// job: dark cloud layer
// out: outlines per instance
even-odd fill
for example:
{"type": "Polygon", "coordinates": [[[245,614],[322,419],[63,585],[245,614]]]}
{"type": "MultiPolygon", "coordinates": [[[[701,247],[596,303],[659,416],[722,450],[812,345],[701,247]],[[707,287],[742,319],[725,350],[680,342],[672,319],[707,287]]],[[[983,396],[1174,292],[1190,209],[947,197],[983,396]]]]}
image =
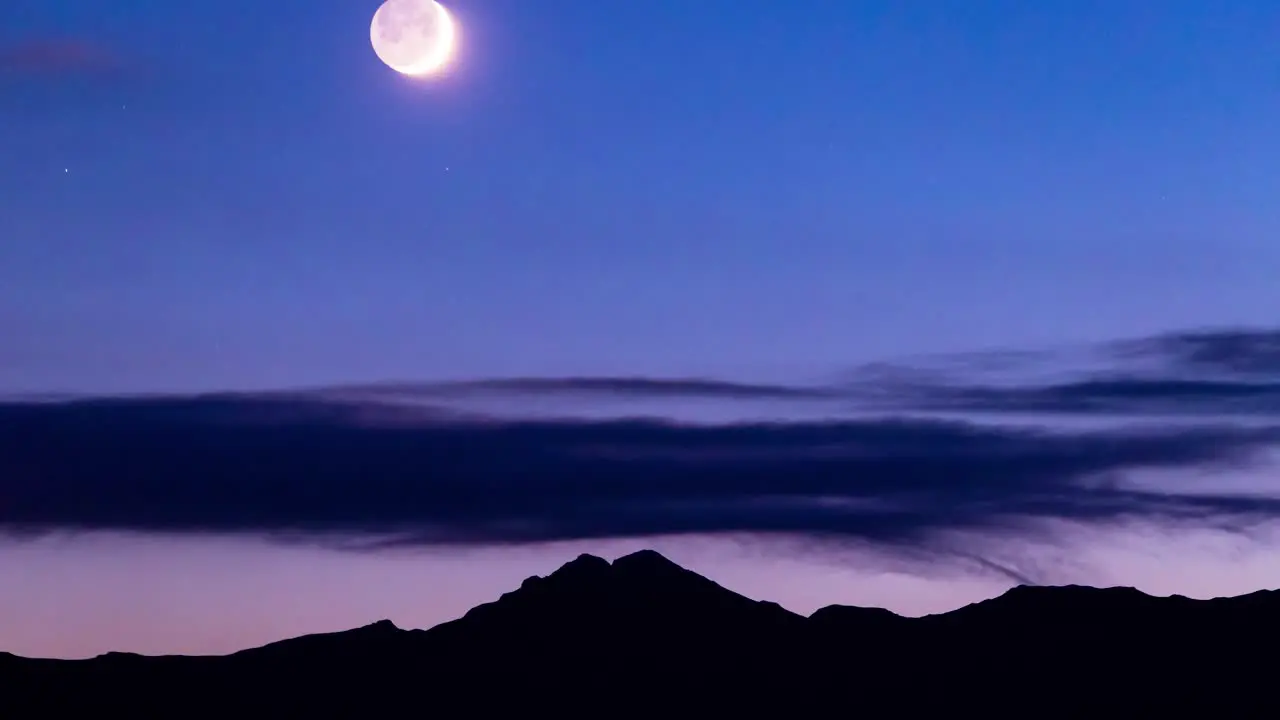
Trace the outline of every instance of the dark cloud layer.
{"type": "MultiPolygon", "coordinates": [[[[294,537],[342,536],[368,543],[511,543],[685,533],[781,533],[921,549],[948,530],[1025,528],[1037,520],[1185,519],[1226,523],[1280,515],[1280,501],[1216,494],[1207,486],[1188,496],[1161,493],[1120,482],[1129,470],[1237,467],[1280,445],[1280,379],[1255,371],[1248,379],[1179,379],[1155,372],[1001,387],[952,380],[945,384],[908,383],[884,375],[874,387],[813,388],[683,379],[591,378],[493,380],[443,384],[388,384],[255,395],[15,401],[0,405],[0,526],[15,533],[73,530],[252,533],[294,537]],[[700,425],[631,421],[505,421],[451,411],[444,399],[484,394],[567,393],[652,397],[837,401],[837,406],[860,399],[906,410],[1018,411],[1110,417],[1135,410],[1180,419],[1179,423],[1074,431],[912,419],[700,425]],[[1210,423],[1212,413],[1251,414],[1254,427],[1210,423]]],[[[1147,341],[1143,350],[1165,368],[1196,366],[1269,368],[1267,334],[1147,341]]]]}
{"type": "Polygon", "coordinates": [[[635,422],[464,423],[385,426],[363,422],[348,408],[283,400],[243,401],[226,398],[19,404],[0,407],[0,524],[18,533],[57,529],[108,529],[169,532],[340,533],[371,537],[390,535],[423,543],[512,542],[729,531],[810,534],[892,543],[920,541],[934,531],[994,527],[1035,517],[1104,520],[1128,516],[1206,516],[1280,512],[1280,504],[1206,495],[1179,498],[1131,490],[1100,480],[1129,468],[1188,467],[1239,461],[1280,439],[1277,430],[1216,428],[1071,434],[934,422],[894,421],[752,424],[714,427],[635,422]]]}

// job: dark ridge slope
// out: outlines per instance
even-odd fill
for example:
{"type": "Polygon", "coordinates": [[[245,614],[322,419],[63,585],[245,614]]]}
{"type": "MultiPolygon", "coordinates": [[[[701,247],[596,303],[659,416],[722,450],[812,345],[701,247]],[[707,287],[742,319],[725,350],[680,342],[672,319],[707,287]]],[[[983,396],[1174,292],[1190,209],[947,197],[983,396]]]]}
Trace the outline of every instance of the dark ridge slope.
{"type": "Polygon", "coordinates": [[[1268,689],[1280,640],[1280,593],[1269,591],[1205,601],[1154,597],[1129,588],[1023,587],[949,613],[909,619],[881,609],[830,606],[805,617],[741,596],[648,550],[613,561],[583,555],[545,577],[528,578],[519,588],[431,630],[401,630],[387,620],[343,632],[295,638],[221,657],[146,657],[115,653],[84,661],[31,660],[0,653],[0,717],[52,716],[57,713],[123,711],[137,718],[245,714],[360,716],[411,711],[472,715],[549,710],[563,717],[771,712],[799,718],[832,714],[979,711],[989,716],[1029,713],[1274,712],[1280,704],[1268,689]]]}

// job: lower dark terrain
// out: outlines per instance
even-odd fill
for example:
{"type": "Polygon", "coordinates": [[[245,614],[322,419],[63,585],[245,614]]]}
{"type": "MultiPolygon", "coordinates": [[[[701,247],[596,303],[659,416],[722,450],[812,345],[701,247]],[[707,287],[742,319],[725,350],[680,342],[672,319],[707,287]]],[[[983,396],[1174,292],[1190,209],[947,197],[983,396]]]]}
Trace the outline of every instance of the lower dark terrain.
{"type": "Polygon", "coordinates": [[[1018,587],[994,599],[935,616],[908,619],[883,610],[832,605],[806,617],[733,593],[649,550],[610,562],[585,554],[544,578],[528,578],[520,588],[431,630],[402,630],[387,621],[344,632],[302,637],[219,657],[146,657],[115,653],[80,661],[26,659],[0,653],[0,718],[50,717],[67,712],[122,712],[134,717],[269,716],[365,717],[380,714],[477,718],[498,712],[591,717],[719,714],[824,717],[878,716],[918,711],[1032,716],[1154,712],[1271,714],[1280,706],[1273,684],[1280,645],[1280,591],[1204,601],[1153,597],[1129,588],[1018,587]]]}

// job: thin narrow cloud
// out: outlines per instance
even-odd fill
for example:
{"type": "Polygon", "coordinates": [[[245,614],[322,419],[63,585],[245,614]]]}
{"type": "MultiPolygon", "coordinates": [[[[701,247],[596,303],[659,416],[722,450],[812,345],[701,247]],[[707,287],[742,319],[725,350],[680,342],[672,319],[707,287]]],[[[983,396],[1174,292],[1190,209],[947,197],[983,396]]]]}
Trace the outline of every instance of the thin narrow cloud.
{"type": "Polygon", "coordinates": [[[704,398],[715,399],[766,400],[825,399],[839,396],[837,390],[829,388],[747,383],[703,378],[599,377],[565,377],[561,378],[504,378],[432,383],[415,383],[405,382],[344,386],[316,390],[317,394],[335,397],[404,400],[420,398],[450,398],[540,396],[614,396],[665,399],[675,398],[688,399],[704,398]]]}
{"type": "Polygon", "coordinates": [[[1036,386],[1000,387],[973,385],[918,385],[897,387],[889,394],[880,393],[881,400],[895,406],[923,410],[963,412],[1013,412],[1043,414],[1066,414],[1104,417],[1114,415],[1139,415],[1173,417],[1199,416],[1280,418],[1280,382],[1180,380],[1132,377],[1092,379],[1036,386]]]}

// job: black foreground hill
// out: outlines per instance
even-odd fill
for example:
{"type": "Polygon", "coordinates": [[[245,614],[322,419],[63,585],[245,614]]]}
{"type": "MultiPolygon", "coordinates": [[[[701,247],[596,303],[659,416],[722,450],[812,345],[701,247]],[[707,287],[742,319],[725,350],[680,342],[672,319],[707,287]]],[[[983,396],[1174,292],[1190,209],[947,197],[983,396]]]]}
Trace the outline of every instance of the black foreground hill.
{"type": "Polygon", "coordinates": [[[427,717],[487,717],[496,712],[599,718],[666,715],[698,717],[724,713],[798,717],[877,717],[918,711],[1061,716],[1167,711],[1274,717],[1280,706],[1280,591],[1204,601],[1153,597],[1128,588],[1018,587],[999,597],[940,615],[908,619],[880,609],[831,606],[806,617],[738,595],[647,550],[612,562],[586,555],[431,630],[402,630],[386,621],[344,632],[300,637],[221,657],[148,657],[114,653],[83,661],[32,660],[0,653],[0,718],[51,717],[64,712],[123,712],[132,717],[367,717],[391,713],[427,717]]]}

